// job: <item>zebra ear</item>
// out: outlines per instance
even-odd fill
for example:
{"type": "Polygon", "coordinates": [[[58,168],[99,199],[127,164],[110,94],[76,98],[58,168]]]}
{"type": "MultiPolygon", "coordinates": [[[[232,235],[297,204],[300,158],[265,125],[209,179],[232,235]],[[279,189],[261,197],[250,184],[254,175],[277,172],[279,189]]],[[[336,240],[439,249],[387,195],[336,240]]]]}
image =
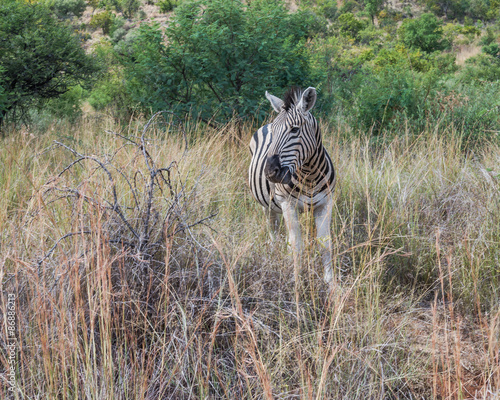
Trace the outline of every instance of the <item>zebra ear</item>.
{"type": "Polygon", "coordinates": [[[297,106],[298,110],[304,114],[314,107],[317,97],[316,89],[313,87],[308,87],[303,93],[298,105],[297,106]]]}
{"type": "Polygon", "coordinates": [[[269,101],[276,112],[281,112],[284,102],[276,96],[272,95],[266,91],[266,94],[265,92],[266,97],[269,101]]]}

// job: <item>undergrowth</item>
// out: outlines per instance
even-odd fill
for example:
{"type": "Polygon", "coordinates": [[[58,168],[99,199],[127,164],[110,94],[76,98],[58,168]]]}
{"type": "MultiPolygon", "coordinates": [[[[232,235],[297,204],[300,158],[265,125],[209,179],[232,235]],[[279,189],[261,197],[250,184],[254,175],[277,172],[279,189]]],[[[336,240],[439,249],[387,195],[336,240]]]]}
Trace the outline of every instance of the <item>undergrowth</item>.
{"type": "MultiPolygon", "coordinates": [[[[271,242],[262,210],[252,198],[245,180],[249,161],[248,142],[255,127],[228,125],[218,131],[193,123],[184,126],[166,115],[147,122],[137,120],[122,128],[107,120],[85,120],[73,130],[58,126],[37,137],[25,128],[3,139],[0,155],[1,298],[2,324],[0,359],[4,372],[9,366],[6,308],[10,293],[15,295],[15,383],[13,392],[6,372],[1,374],[0,393],[7,398],[114,398],[118,399],[209,398],[330,398],[335,399],[494,398],[499,392],[499,296],[500,212],[498,203],[500,148],[494,143],[466,152],[458,134],[430,131],[415,137],[406,132],[397,137],[378,138],[378,143],[323,125],[325,143],[337,169],[338,182],[334,194],[333,240],[336,282],[331,288],[322,283],[321,266],[312,242],[307,242],[298,283],[293,281],[293,267],[284,238],[271,242]]],[[[302,217],[303,230],[312,234],[309,215],[302,217]]]]}

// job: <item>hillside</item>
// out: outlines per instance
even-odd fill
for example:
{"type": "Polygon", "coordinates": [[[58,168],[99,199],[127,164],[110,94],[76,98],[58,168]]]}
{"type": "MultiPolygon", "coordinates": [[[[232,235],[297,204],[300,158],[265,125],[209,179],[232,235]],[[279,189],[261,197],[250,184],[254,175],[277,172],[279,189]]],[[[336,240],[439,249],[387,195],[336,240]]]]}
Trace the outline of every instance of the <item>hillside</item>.
{"type": "MultiPolygon", "coordinates": [[[[335,123],[344,123],[361,131],[378,133],[385,129],[402,128],[406,119],[417,131],[425,127],[424,114],[434,122],[447,117],[435,111],[445,109],[459,115],[455,122],[465,127],[467,136],[476,138],[495,130],[498,92],[497,84],[500,71],[500,48],[499,5],[495,2],[470,0],[441,2],[430,0],[407,2],[372,0],[336,2],[332,0],[275,2],[250,2],[248,7],[239,2],[195,2],[167,0],[143,2],[139,0],[107,0],[86,2],[82,0],[44,0],[61,23],[70,27],[78,36],[86,51],[100,66],[100,72],[67,88],[59,106],[57,98],[39,99],[37,90],[22,95],[29,102],[20,115],[26,120],[37,114],[43,120],[54,118],[78,118],[83,104],[86,111],[112,113],[114,117],[127,121],[132,115],[168,109],[180,115],[190,112],[196,117],[224,124],[233,117],[264,119],[266,112],[262,94],[267,89],[279,94],[292,85],[315,86],[323,99],[322,114],[335,123]],[[468,105],[457,111],[441,100],[451,97],[467,99],[468,105]],[[469,129],[471,115],[482,115],[479,125],[469,129]],[[474,98],[482,98],[481,104],[475,104],[474,98]]],[[[13,120],[20,118],[10,113],[13,120]]]]}

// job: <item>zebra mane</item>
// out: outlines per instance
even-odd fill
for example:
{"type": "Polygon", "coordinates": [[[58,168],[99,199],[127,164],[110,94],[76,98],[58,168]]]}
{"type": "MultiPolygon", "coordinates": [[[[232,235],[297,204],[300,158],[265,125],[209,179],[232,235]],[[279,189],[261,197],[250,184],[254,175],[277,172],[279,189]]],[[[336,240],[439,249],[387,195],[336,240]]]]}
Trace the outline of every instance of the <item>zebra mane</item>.
{"type": "Polygon", "coordinates": [[[283,103],[284,101],[283,107],[285,111],[289,111],[291,107],[297,105],[302,95],[303,91],[300,87],[296,86],[291,86],[284,95],[283,103]]]}

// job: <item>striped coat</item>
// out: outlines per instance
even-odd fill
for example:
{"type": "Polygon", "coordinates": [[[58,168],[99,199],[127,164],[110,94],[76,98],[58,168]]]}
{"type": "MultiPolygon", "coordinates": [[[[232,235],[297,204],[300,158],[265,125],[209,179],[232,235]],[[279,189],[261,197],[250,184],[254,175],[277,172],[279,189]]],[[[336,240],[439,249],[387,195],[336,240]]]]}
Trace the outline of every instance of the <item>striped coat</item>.
{"type": "Polygon", "coordinates": [[[328,282],[332,281],[330,223],[332,208],[331,194],[335,185],[335,171],[331,159],[323,145],[318,123],[309,111],[314,106],[316,99],[316,92],[314,88],[309,88],[304,91],[298,88],[291,88],[282,100],[265,92],[266,96],[278,114],[273,122],[260,128],[253,136],[250,145],[252,157],[249,169],[249,183],[253,195],[269,215],[272,233],[278,229],[278,215],[283,213],[289,236],[289,241],[294,255],[295,275],[297,275],[300,255],[302,247],[297,212],[310,207],[313,211],[322,248],[322,257],[325,270],[324,279],[328,282]]]}

